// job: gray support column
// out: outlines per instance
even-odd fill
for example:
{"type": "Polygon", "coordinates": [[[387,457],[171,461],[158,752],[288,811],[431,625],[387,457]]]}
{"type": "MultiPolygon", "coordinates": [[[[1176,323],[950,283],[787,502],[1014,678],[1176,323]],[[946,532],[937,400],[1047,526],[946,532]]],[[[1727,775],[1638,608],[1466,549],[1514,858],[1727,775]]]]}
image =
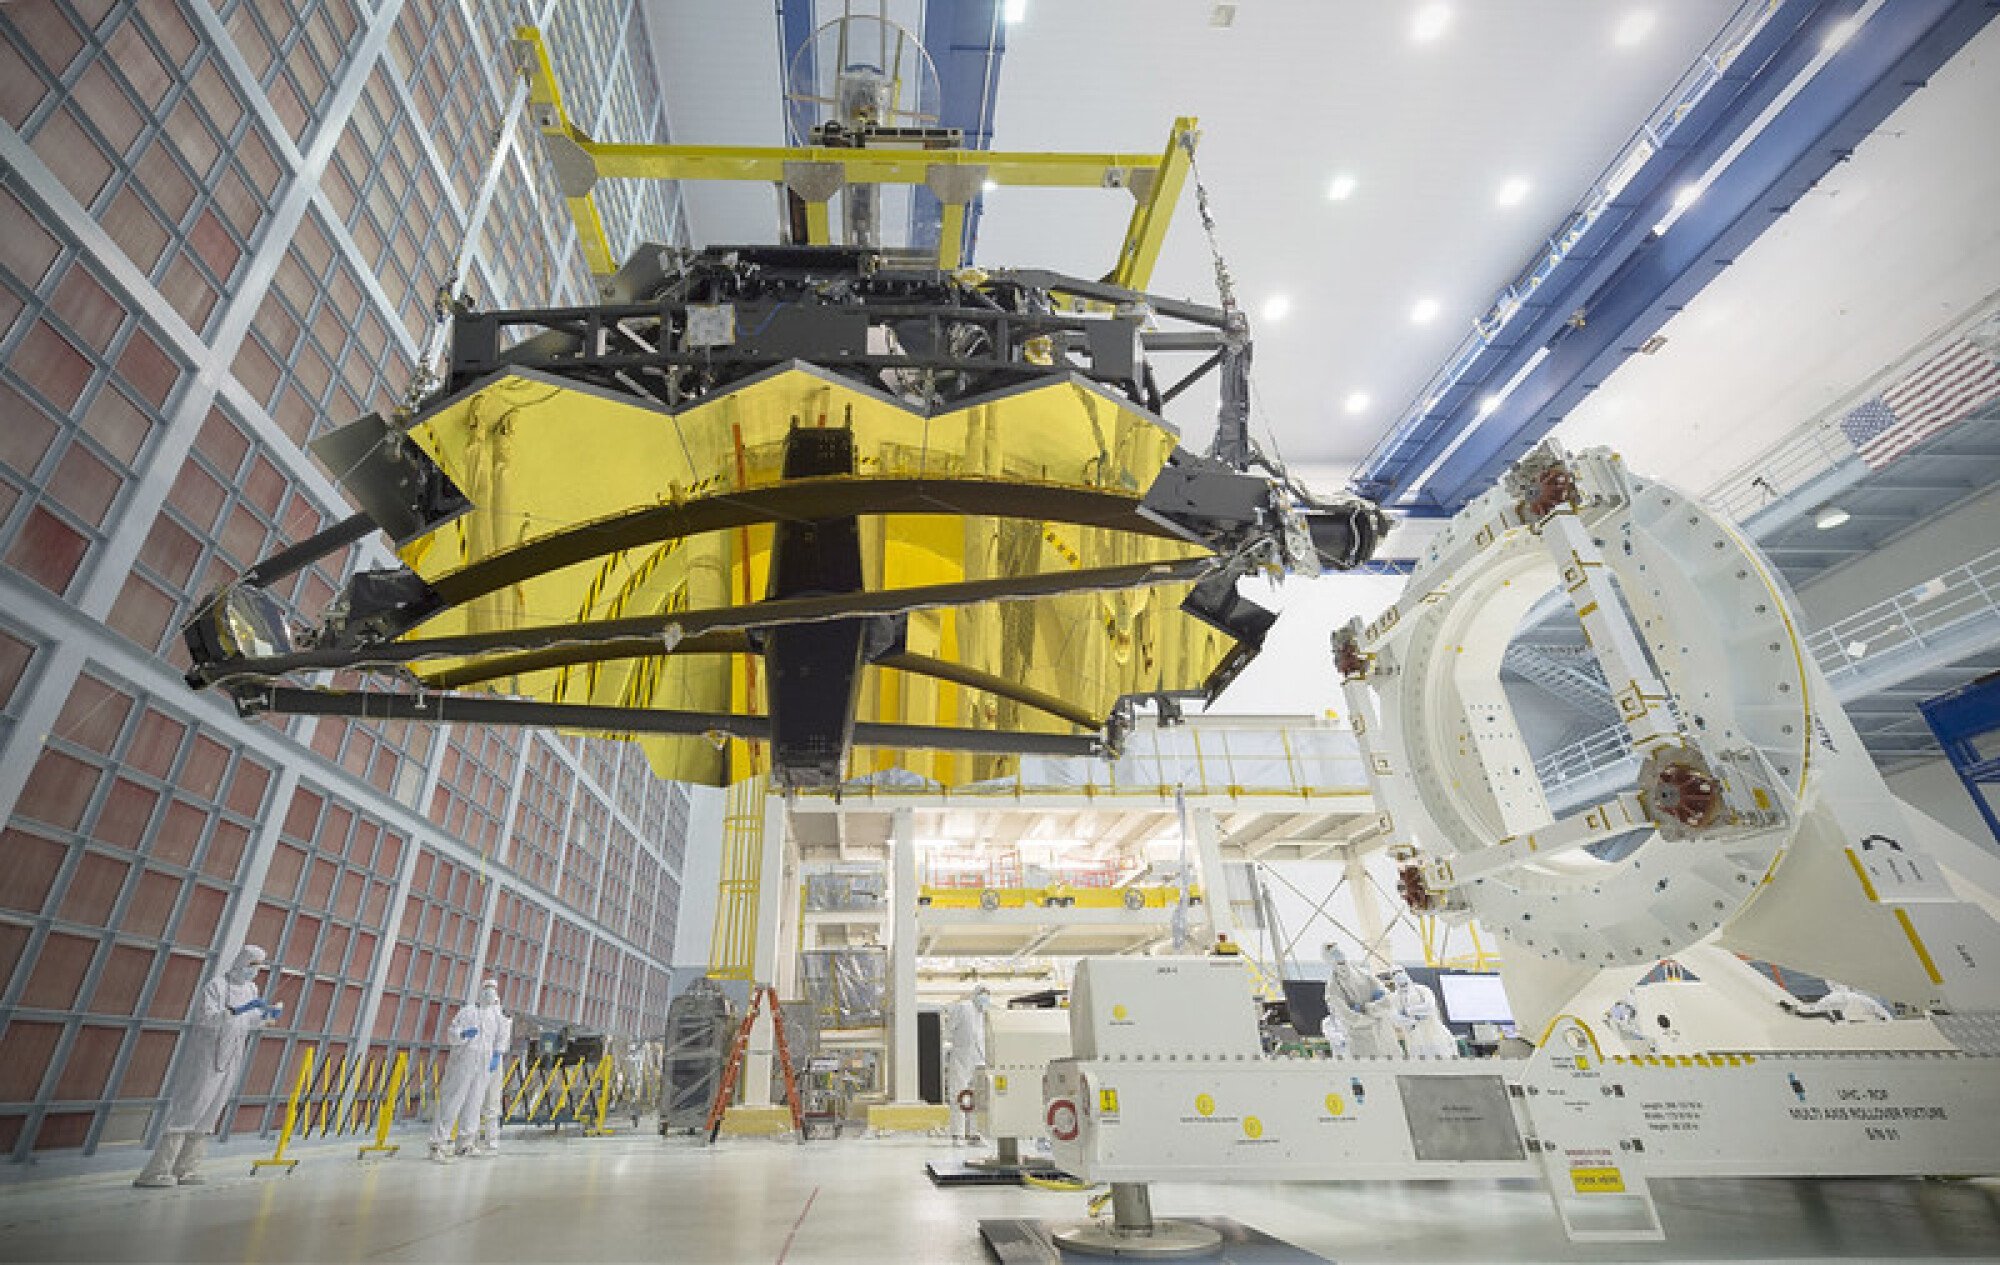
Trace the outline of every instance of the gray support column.
{"type": "MultiPolygon", "coordinates": [[[[25,690],[25,700],[17,715],[15,726],[0,745],[0,824],[11,819],[21,792],[36,765],[39,753],[55,726],[87,657],[80,642],[63,639],[39,645],[31,665],[32,677],[25,690]]],[[[8,579],[28,587],[9,571],[8,579]]]]}
{"type": "Polygon", "coordinates": [[[1350,844],[1344,870],[1344,881],[1355,907],[1357,928],[1363,940],[1366,953],[1364,965],[1372,969],[1388,969],[1393,964],[1383,943],[1384,923],[1382,909],[1376,898],[1366,870],[1364,858],[1359,849],[1350,844]]]}
{"type": "MultiPolygon", "coordinates": [[[[493,855],[496,865],[506,862],[520,803],[522,786],[525,781],[528,751],[533,738],[532,732],[523,732],[513,767],[493,855]]],[[[472,977],[476,980],[484,978],[487,952],[497,908],[497,896],[504,882],[496,875],[489,875],[487,895],[474,949],[472,977]]]]}
{"type": "Polygon", "coordinates": [[[892,818],[891,847],[893,871],[890,897],[893,923],[891,930],[891,980],[892,1102],[899,1104],[919,1103],[916,980],[917,933],[916,920],[918,889],[913,810],[897,808],[892,818]]]}
{"type": "Polygon", "coordinates": [[[1241,944],[1239,933],[1240,922],[1236,915],[1220,849],[1220,833],[1213,809],[1198,806],[1189,813],[1197,849],[1207,922],[1212,936],[1227,935],[1232,942],[1241,944]]]}
{"type": "MultiPolygon", "coordinates": [[[[250,844],[240,883],[231,898],[219,943],[226,960],[246,939],[299,777],[299,767],[287,761],[279,765],[269,807],[250,844]]],[[[266,952],[276,954],[277,945],[265,945],[266,952]]],[[[273,969],[280,965],[274,961],[273,969]]]]}
{"type": "MultiPolygon", "coordinates": [[[[574,821],[576,800],[583,787],[580,762],[569,762],[572,779],[564,799],[565,811],[555,873],[551,880],[548,907],[550,923],[543,935],[536,965],[533,1006],[539,1011],[541,994],[545,986],[550,944],[553,938],[553,923],[557,909],[561,907],[560,888],[569,849],[569,834],[574,821]]],[[[546,738],[557,750],[559,755],[565,753],[560,742],[552,738],[546,738]]]]}

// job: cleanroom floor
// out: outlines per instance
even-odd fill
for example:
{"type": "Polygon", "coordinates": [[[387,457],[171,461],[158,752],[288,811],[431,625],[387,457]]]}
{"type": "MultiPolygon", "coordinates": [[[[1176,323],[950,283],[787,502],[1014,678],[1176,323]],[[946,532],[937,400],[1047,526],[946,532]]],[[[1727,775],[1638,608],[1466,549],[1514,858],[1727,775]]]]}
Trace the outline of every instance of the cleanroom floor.
{"type": "MultiPolygon", "coordinates": [[[[645,1131],[593,1139],[516,1131],[496,1157],[439,1167],[424,1160],[420,1135],[408,1135],[401,1155],[373,1164],[356,1163],[351,1147],[308,1148],[294,1176],[250,1176],[247,1152],[212,1156],[206,1186],[143,1191],[129,1186],[138,1164],[55,1177],[20,1168],[0,1176],[0,1261],[419,1261],[968,1262],[988,1260],[975,1223],[983,1217],[1082,1218],[1085,1196],[1005,1187],[935,1188],[922,1172],[924,1160],[954,1153],[944,1139],[899,1137],[794,1143],[758,1138],[728,1138],[712,1150],[645,1131]]],[[[1161,1184],[1152,1191],[1156,1214],[1224,1215],[1334,1260],[1603,1261],[2000,1258],[2000,1182],[1975,1181],[1711,1179],[1655,1182],[1665,1244],[1568,1244],[1544,1193],[1530,1183],[1161,1184]]]]}

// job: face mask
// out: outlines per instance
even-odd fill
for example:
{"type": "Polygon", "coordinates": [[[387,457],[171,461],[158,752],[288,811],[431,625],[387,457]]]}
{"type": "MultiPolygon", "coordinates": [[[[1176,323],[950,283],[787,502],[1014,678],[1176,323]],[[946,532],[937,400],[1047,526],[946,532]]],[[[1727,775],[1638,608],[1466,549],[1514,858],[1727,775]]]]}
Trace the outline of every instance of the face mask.
{"type": "Polygon", "coordinates": [[[483,990],[480,996],[481,1005],[490,1006],[497,1005],[499,1001],[499,994],[493,990],[483,990]]]}

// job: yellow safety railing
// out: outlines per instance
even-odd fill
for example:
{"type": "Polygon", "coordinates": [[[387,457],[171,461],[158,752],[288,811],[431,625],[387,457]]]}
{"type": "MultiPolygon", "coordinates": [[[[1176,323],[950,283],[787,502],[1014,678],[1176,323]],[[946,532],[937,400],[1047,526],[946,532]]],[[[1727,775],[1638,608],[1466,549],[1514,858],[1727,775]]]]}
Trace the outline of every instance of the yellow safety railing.
{"type": "Polygon", "coordinates": [[[359,1148],[357,1158],[365,1159],[372,1154],[388,1155],[396,1153],[400,1147],[387,1141],[398,1109],[402,1102],[402,1089],[408,1065],[408,1051],[402,1051],[397,1054],[375,1109],[376,1116],[374,1141],[359,1148]]]}
{"type": "Polygon", "coordinates": [[[273,1155],[252,1162],[252,1173],[275,1167],[291,1172],[299,1162],[287,1155],[293,1141],[373,1133],[374,1141],[359,1148],[358,1158],[393,1153],[400,1149],[386,1140],[397,1114],[409,1112],[408,1053],[398,1051],[392,1060],[379,1053],[364,1058],[343,1053],[336,1058],[327,1057],[321,1050],[310,1047],[302,1050],[273,1155]]]}
{"type": "Polygon", "coordinates": [[[310,1047],[302,1053],[299,1069],[290,1097],[287,1102],[284,1119],[273,1155],[269,1158],[254,1160],[252,1164],[253,1176],[268,1167],[282,1167],[289,1173],[296,1168],[298,1160],[287,1158],[286,1153],[298,1119],[301,1098],[311,1083],[314,1053],[310,1047]]]}
{"type": "Polygon", "coordinates": [[[559,1127],[566,1123],[582,1124],[584,1136],[604,1136],[611,1132],[606,1123],[617,1096],[618,1071],[616,1058],[606,1055],[589,1064],[578,1063],[526,1065],[525,1060],[515,1059],[504,1072],[502,1123],[559,1127]]]}

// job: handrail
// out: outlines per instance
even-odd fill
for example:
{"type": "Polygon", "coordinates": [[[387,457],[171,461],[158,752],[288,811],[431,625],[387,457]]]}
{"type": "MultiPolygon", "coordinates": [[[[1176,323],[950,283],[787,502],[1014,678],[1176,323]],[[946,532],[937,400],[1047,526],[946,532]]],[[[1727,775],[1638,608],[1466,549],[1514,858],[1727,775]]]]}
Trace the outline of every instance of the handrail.
{"type": "Polygon", "coordinates": [[[2000,291],[1995,291],[1937,329],[1905,353],[1713,485],[1702,500],[1733,521],[1740,522],[1756,511],[1779,500],[1855,455],[1856,449],[1839,425],[1848,413],[1903,381],[1938,353],[1981,325],[2000,319],[2000,291]]]}
{"type": "MultiPolygon", "coordinates": [[[[1858,681],[1864,669],[1881,664],[1883,655],[1905,649],[1919,650],[1976,620],[1987,620],[2000,630],[2000,548],[1996,548],[1918,585],[1862,609],[1806,636],[1806,646],[1837,695],[1845,682],[1858,681]]],[[[1595,774],[1635,758],[1623,725],[1613,725],[1543,755],[1534,764],[1544,787],[1553,788],[1595,774]]]]}

